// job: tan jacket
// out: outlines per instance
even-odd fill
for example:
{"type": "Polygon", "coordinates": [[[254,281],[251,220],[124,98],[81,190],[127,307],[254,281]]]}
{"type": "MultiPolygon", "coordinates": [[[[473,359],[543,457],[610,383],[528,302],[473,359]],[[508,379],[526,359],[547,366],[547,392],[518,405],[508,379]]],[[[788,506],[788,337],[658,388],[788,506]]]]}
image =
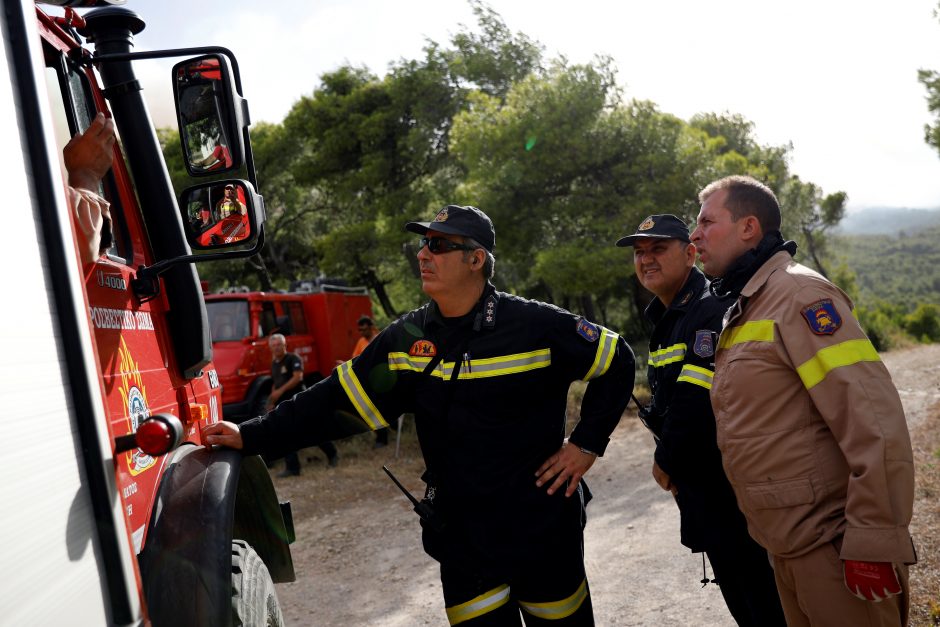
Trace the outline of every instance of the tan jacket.
{"type": "Polygon", "coordinates": [[[727,314],[720,337],[711,397],[723,463],[754,538],[772,553],[784,557],[796,557],[843,536],[841,559],[903,563],[912,563],[916,560],[908,530],[913,504],[913,458],[910,439],[899,396],[883,363],[852,313],[852,302],[842,291],[814,271],[794,262],[787,252],[778,252],[757,271],[727,314]]]}

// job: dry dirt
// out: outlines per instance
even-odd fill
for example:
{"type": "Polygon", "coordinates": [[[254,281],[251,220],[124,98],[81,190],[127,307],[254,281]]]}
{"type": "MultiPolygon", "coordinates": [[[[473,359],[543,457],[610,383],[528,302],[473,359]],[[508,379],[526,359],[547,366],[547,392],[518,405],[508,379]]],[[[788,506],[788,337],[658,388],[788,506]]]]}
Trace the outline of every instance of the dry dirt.
{"type": "MultiPolygon", "coordinates": [[[[339,443],[341,458],[338,468],[328,469],[318,448],[303,450],[304,469],[300,478],[274,478],[279,495],[293,504],[297,540],[292,548],[297,581],[276,588],[288,626],[332,627],[446,625],[436,564],[421,549],[418,521],[409,504],[380,469],[386,463],[412,492],[420,495],[424,486],[419,480],[423,467],[412,427],[406,420],[397,457],[394,433],[388,448],[373,450],[371,433],[339,443]]],[[[598,626],[655,625],[659,627],[697,625],[734,626],[716,586],[701,587],[702,559],[678,544],[678,513],[671,497],[657,487],[650,477],[651,439],[634,415],[627,413],[618,428],[604,458],[599,460],[586,477],[596,497],[589,507],[586,534],[586,564],[598,626]]],[[[940,344],[887,353],[885,359],[904,402],[914,444],[917,469],[917,499],[912,529],[918,544],[920,564],[912,569],[912,625],[934,625],[940,599],[940,509],[937,498],[940,491],[940,344]]]]}

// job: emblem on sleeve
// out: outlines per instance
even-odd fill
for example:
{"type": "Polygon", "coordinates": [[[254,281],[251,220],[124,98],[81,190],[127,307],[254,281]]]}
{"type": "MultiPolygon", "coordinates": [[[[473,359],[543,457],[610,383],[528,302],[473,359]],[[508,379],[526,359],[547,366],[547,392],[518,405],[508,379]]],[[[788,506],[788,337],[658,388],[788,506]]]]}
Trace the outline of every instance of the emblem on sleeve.
{"type": "Polygon", "coordinates": [[[421,339],[415,342],[409,350],[409,356],[428,357],[434,357],[436,354],[436,347],[431,341],[421,339]]]}
{"type": "Polygon", "coordinates": [[[821,335],[832,335],[842,326],[842,319],[838,313],[831,299],[824,299],[803,308],[801,312],[814,334],[821,335]]]}
{"type": "Polygon", "coordinates": [[[713,332],[709,330],[697,330],[695,336],[693,347],[693,352],[700,357],[707,358],[714,355],[714,347],[713,332]]]}
{"type": "Polygon", "coordinates": [[[590,342],[594,342],[598,339],[600,332],[595,324],[593,324],[582,318],[579,318],[577,326],[577,333],[590,342]]]}

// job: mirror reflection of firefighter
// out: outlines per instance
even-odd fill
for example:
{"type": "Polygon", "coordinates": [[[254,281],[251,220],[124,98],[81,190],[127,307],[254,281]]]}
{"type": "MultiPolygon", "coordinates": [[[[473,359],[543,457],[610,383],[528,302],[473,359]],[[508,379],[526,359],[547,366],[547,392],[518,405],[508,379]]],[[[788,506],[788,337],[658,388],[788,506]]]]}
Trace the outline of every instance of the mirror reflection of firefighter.
{"type": "Polygon", "coordinates": [[[384,428],[401,413],[413,412],[427,468],[425,500],[420,505],[425,550],[440,563],[444,598],[450,624],[482,625],[519,623],[520,610],[527,624],[593,625],[593,613],[583,561],[584,506],[590,496],[580,477],[604,450],[632,392],[634,373],[633,352],[619,335],[556,307],[497,292],[487,279],[492,275],[495,232],[488,217],[476,208],[451,205],[442,209],[431,223],[408,223],[407,229],[425,236],[418,254],[424,290],[433,301],[401,317],[376,336],[360,356],[336,368],[330,378],[282,404],[275,412],[242,424],[240,434],[234,425],[220,423],[206,427],[207,442],[243,446],[247,452],[275,453],[364,430],[384,428]],[[588,381],[581,406],[581,419],[565,445],[567,391],[576,378],[588,381]]]}

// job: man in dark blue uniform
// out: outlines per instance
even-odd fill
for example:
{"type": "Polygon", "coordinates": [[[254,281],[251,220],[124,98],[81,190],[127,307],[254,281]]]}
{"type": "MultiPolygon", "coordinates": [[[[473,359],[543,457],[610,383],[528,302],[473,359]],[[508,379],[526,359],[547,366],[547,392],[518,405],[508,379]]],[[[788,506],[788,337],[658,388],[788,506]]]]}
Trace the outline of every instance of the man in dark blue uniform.
{"type": "MultiPolygon", "coordinates": [[[[283,401],[306,388],[303,380],[303,363],[299,356],[286,350],[287,345],[285,335],[276,332],[269,337],[269,347],[272,353],[271,375],[272,379],[272,387],[267,402],[266,410],[270,411],[283,401]]],[[[298,452],[293,451],[285,455],[285,469],[277,476],[282,477],[297,476],[301,474],[301,465],[298,452]]],[[[327,457],[329,467],[337,466],[339,455],[335,446],[330,440],[319,444],[319,447],[327,457]]]]}
{"type": "Polygon", "coordinates": [[[488,281],[493,276],[495,232],[487,215],[473,207],[448,205],[430,222],[409,222],[405,228],[422,236],[418,258],[423,289],[432,302],[401,317],[378,335],[356,359],[338,366],[330,378],[278,406],[276,411],[237,426],[222,422],[204,428],[204,442],[241,448],[247,453],[271,453],[388,425],[388,418],[413,412],[426,465],[423,534],[425,550],[439,562],[447,616],[451,625],[519,625],[520,609],[526,624],[593,625],[593,612],[583,562],[584,506],[589,497],[581,478],[603,452],[632,392],[634,373],[633,351],[616,333],[556,307],[498,292],[488,281]],[[579,423],[565,441],[567,392],[571,381],[587,380],[579,423]]]}
{"type": "Polygon", "coordinates": [[[767,553],[749,536],[745,520],[737,506],[735,496],[723,470],[717,442],[715,420],[709,396],[713,374],[716,340],[729,303],[710,294],[705,276],[694,265],[696,249],[690,242],[688,227],[675,215],[663,214],[646,217],[634,234],[619,239],[617,246],[633,246],[635,271],[641,284],[655,296],[644,313],[654,326],[649,343],[648,378],[652,395],[651,405],[640,412],[656,441],[652,474],[659,485],[673,494],[680,510],[681,543],[695,552],[706,552],[727,606],[739,625],[760,626],[786,625],[767,553]]]}

